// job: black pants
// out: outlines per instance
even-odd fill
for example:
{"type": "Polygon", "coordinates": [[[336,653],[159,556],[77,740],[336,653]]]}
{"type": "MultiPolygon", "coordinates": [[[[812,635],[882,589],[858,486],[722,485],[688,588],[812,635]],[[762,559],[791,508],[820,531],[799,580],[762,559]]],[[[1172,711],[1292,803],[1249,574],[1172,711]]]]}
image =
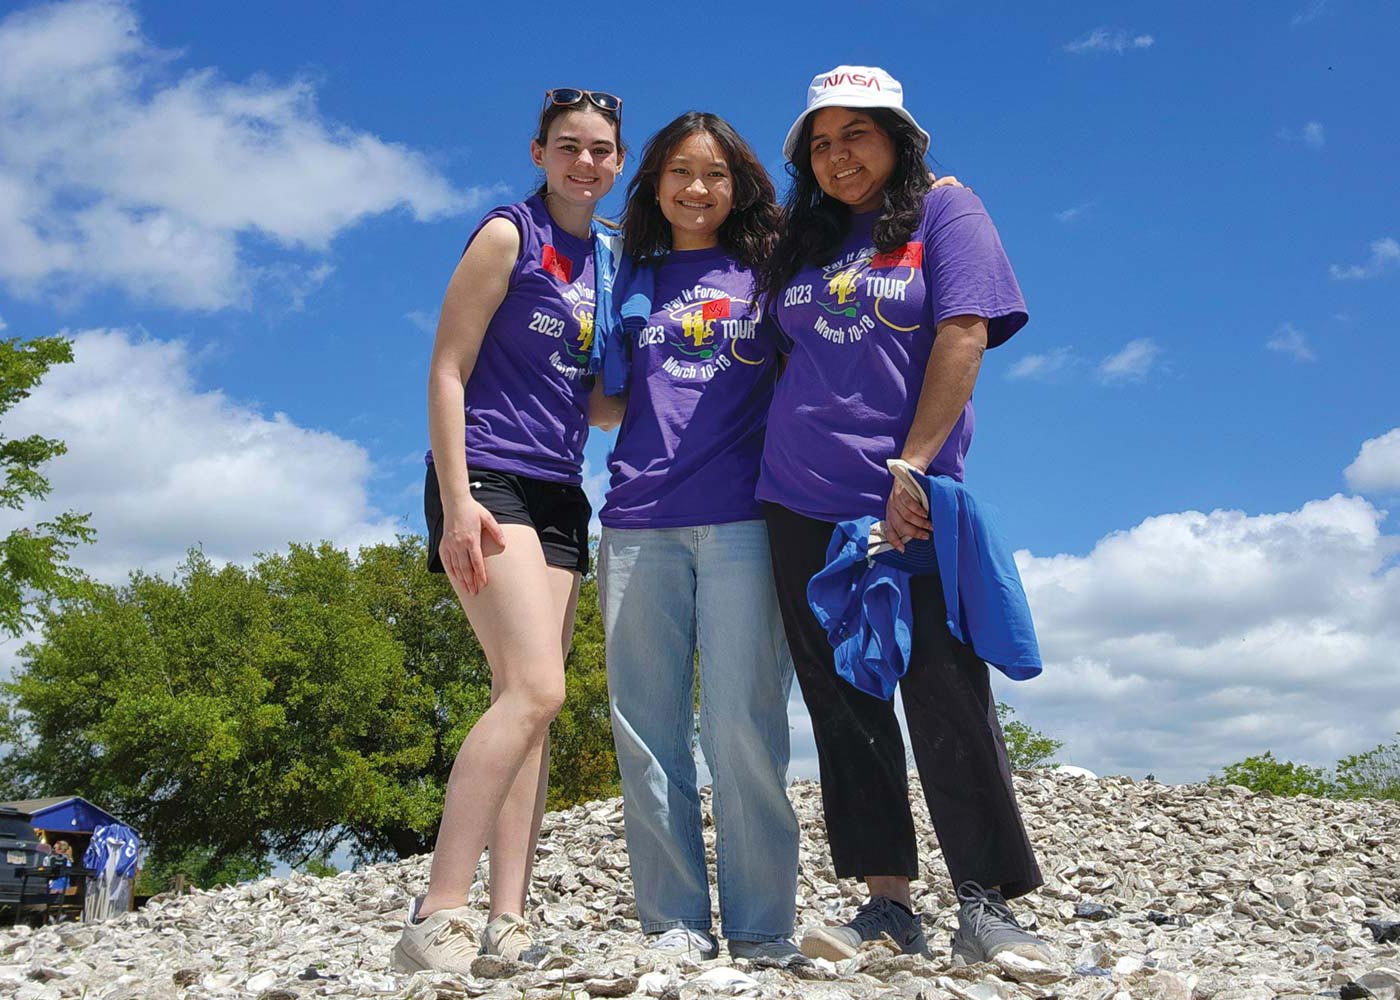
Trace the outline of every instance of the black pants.
{"type": "MultiPolygon", "coordinates": [[[[822,568],[834,525],[800,515],[772,503],[763,505],[781,611],[801,690],[812,721],[819,762],[824,814],[837,877],[919,876],[903,741],[893,704],[863,693],[836,674],[832,647],[806,601],[807,583],[822,568]]],[[[1044,883],[1015,800],[1009,763],[990,688],[987,665],[949,633],[941,585],[935,575],[912,578],[913,636],[910,667],[899,683],[919,777],[954,886],[971,879],[989,888],[998,885],[1007,898],[1023,895],[1044,883]]]]}

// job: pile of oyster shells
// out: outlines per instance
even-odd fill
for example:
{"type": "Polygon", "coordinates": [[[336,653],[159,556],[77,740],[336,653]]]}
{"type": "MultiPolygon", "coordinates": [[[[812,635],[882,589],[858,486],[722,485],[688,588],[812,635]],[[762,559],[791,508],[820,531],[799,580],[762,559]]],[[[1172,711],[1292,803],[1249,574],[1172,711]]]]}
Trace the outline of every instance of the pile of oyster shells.
{"type": "MultiPolygon", "coordinates": [[[[469,976],[390,973],[387,963],[411,895],[426,885],[428,856],[317,878],[299,875],[154,901],[109,923],[0,928],[0,995],[23,1000],[236,997],[282,1000],[304,997],[498,998],[548,1000],[644,996],[683,1000],[712,996],[985,1000],[1267,1000],[1321,995],[1345,1000],[1400,999],[1400,803],[1278,798],[1232,787],[1176,786],[1118,778],[1090,779],[1049,771],[1018,774],[1016,790],[1046,877],[1045,887],[1013,904],[1020,917],[1058,950],[1050,965],[1009,958],[995,964],[953,965],[948,942],[956,922],[954,898],[926,812],[916,806],[924,880],[914,886],[932,951],[929,958],[896,954],[889,942],[871,943],[852,960],[793,970],[720,958],[700,963],[658,957],[642,948],[633,910],[619,799],[595,802],[546,816],[529,913],[537,945],[526,964],[481,956],[469,976]]],[[[804,831],[798,890],[798,927],[846,918],[863,897],[860,885],[835,879],[827,853],[817,784],[798,781],[790,791],[804,831]]]]}

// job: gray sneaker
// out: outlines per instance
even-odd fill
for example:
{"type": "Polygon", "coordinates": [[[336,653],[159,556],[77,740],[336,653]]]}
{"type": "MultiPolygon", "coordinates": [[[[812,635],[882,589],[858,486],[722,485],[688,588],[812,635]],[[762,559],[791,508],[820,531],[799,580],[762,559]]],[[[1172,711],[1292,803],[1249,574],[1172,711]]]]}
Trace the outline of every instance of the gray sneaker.
{"type": "Polygon", "coordinates": [[[813,928],[805,932],[801,944],[801,951],[808,957],[839,961],[854,957],[864,942],[878,940],[884,935],[889,935],[905,954],[927,954],[927,945],[919,918],[888,897],[874,896],[859,908],[855,917],[844,925],[813,928]]]}
{"type": "Polygon", "coordinates": [[[957,893],[960,905],[958,913],[959,925],[952,938],[952,958],[967,964],[990,961],[998,954],[1008,952],[1030,960],[1048,963],[1055,961],[1053,951],[1035,935],[1020,926],[1000,892],[986,890],[978,883],[968,881],[958,886],[957,893]]]}
{"type": "Polygon", "coordinates": [[[789,969],[801,966],[809,966],[813,964],[789,938],[775,938],[758,942],[729,939],[727,943],[728,951],[731,958],[748,960],[763,965],[775,965],[781,968],[789,969]]]}
{"type": "Polygon", "coordinates": [[[687,927],[675,927],[658,934],[649,935],[648,949],[676,958],[688,958],[694,961],[706,961],[717,957],[719,948],[717,940],[709,932],[687,927]]]}

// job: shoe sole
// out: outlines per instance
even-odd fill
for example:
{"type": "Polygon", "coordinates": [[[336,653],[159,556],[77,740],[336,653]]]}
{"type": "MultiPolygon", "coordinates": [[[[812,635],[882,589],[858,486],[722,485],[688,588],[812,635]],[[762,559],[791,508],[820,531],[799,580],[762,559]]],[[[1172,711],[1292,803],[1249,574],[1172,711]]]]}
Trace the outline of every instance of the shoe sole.
{"type": "Polygon", "coordinates": [[[951,957],[953,964],[965,966],[978,964],[984,962],[994,962],[996,954],[1012,954],[1023,959],[1049,965],[1055,964],[1056,959],[1043,951],[1028,945],[1014,945],[1003,948],[992,955],[982,956],[977,950],[967,948],[954,941],[951,948],[951,957]],[[1031,955],[1019,949],[1036,952],[1031,955]]]}
{"type": "Polygon", "coordinates": [[[694,950],[680,951],[674,951],[658,949],[648,949],[651,953],[678,960],[688,960],[700,962],[712,960],[718,957],[718,949],[712,952],[694,950]]]}
{"type": "MultiPolygon", "coordinates": [[[[822,958],[830,961],[837,962],[856,957],[860,947],[853,948],[844,941],[824,929],[815,929],[805,933],[800,945],[801,952],[809,958],[822,958]]],[[[900,948],[903,953],[927,957],[928,951],[926,939],[922,933],[900,948]]]]}
{"type": "Polygon", "coordinates": [[[835,936],[822,929],[814,929],[805,933],[800,944],[800,950],[806,957],[814,959],[819,958],[837,962],[852,958],[857,954],[857,950],[835,936]]]}

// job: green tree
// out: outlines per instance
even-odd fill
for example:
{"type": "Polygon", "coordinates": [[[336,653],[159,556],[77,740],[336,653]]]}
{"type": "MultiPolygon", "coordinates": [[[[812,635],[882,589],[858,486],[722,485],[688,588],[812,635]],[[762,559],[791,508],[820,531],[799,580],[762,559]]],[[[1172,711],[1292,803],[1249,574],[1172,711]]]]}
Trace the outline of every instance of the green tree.
{"type": "Polygon", "coordinates": [[[1259,792],[1267,792],[1282,796],[1300,796],[1328,797],[1333,791],[1322,769],[1275,759],[1271,750],[1225,766],[1220,776],[1211,776],[1207,781],[1214,785],[1237,785],[1259,792]]]}
{"type": "Polygon", "coordinates": [[[1400,801],[1400,738],[1391,743],[1379,745],[1367,752],[1343,758],[1336,767],[1335,788],[1338,797],[1351,799],[1370,798],[1400,801]]]}
{"type": "Polygon", "coordinates": [[[1062,741],[1054,739],[1023,722],[1013,720],[1015,709],[1007,703],[997,703],[996,710],[998,720],[1002,727],[1012,770],[1025,770],[1046,766],[1063,745],[1062,741]]]}
{"type": "Polygon", "coordinates": [[[148,858],[139,872],[135,889],[137,895],[148,896],[175,889],[177,877],[183,876],[188,886],[206,889],[265,877],[271,873],[272,867],[266,858],[245,854],[228,854],[216,859],[214,849],[209,847],[191,848],[178,856],[171,856],[169,852],[148,858]]]}
{"type": "MultiPolygon", "coordinates": [[[[423,539],[406,537],[350,555],[323,543],[261,558],[251,567],[216,567],[196,551],[170,580],[137,573],[124,588],[94,587],[57,602],[46,614],[43,642],[25,647],[22,666],[0,702],[0,722],[8,721],[13,745],[4,763],[28,791],[62,790],[88,796],[129,820],[154,845],[156,870],[185,873],[198,884],[263,867],[272,856],[306,868],[347,842],[362,859],[405,856],[431,849],[440,817],[446,778],[463,737],[490,702],[490,675],[479,645],[444,577],[427,573],[423,539]]],[[[581,596],[565,706],[554,728],[550,806],[560,806],[616,792],[596,585],[587,580],[581,596]]]]}
{"type": "MultiPolygon", "coordinates": [[[[70,550],[77,544],[91,540],[93,533],[87,524],[88,516],[69,512],[30,527],[18,527],[0,539],[0,633],[17,636],[36,623],[36,609],[47,597],[69,593],[82,581],[81,574],[67,565],[70,550]]],[[[0,507],[20,511],[28,501],[46,499],[51,489],[40,469],[47,461],[66,452],[63,442],[37,435],[14,439],[0,435],[0,507]]],[[[52,365],[72,362],[72,345],[60,337],[22,341],[16,338],[0,339],[0,416],[28,396],[52,365]]]]}

